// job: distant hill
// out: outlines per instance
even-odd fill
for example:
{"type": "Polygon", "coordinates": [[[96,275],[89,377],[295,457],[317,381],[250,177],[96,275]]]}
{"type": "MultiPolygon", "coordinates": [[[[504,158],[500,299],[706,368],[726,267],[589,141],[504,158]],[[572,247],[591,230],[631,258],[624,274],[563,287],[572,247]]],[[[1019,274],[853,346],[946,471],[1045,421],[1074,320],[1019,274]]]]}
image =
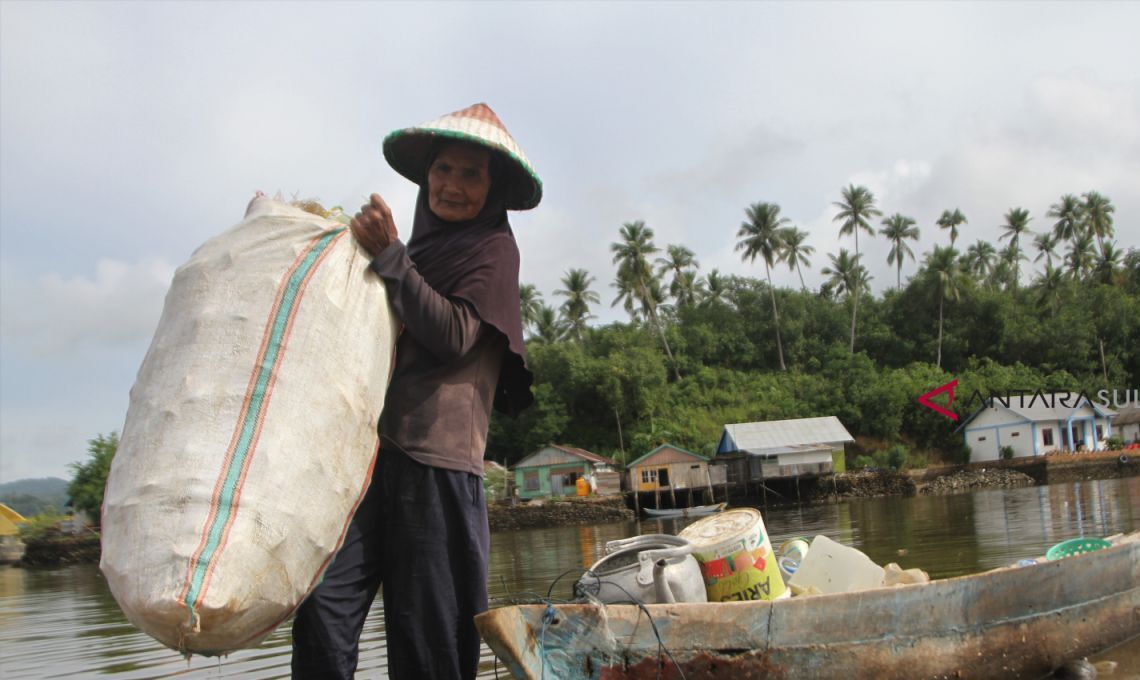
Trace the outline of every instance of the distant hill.
{"type": "Polygon", "coordinates": [[[23,479],[0,484],[0,501],[26,517],[34,516],[51,506],[58,511],[62,511],[68,499],[67,490],[69,482],[60,478],[50,477],[49,478],[23,479]]]}

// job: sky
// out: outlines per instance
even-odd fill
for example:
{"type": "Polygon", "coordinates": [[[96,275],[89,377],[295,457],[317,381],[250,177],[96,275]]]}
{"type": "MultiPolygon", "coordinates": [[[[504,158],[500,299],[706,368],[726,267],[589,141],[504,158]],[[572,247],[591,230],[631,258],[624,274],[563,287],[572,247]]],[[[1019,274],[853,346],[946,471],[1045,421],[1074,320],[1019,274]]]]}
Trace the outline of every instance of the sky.
{"type": "MultiPolygon", "coordinates": [[[[570,267],[589,270],[602,301],[596,323],[626,320],[611,286],[615,274],[610,247],[623,223],[642,219],[654,232],[657,247],[680,243],[695,252],[701,270],[762,277],[764,264],[744,262],[733,247],[748,204],[774,201],[816,249],[805,282],[818,288],[829,255],[854,245],[833,220],[843,186],[869,186],[884,214],[914,217],[922,235],[911,247],[919,257],[948,239],[933,223],[944,209],[958,207],[967,217],[958,245],[997,239],[1006,210],[1026,207],[1034,231],[1049,229],[1048,208],[1063,194],[1098,190],[1114,202],[1118,246],[1140,247],[1140,44],[1135,39],[1140,3],[1106,2],[514,3],[0,2],[0,481],[70,474],[69,464],[86,459],[88,439],[121,429],[135,376],[155,329],[172,273],[198,245],[239,221],[254,191],[312,198],[353,211],[375,190],[389,201],[401,230],[409,231],[416,188],[385,165],[380,149],[383,135],[483,101],[495,110],[545,181],[542,205],[510,216],[522,254],[521,277],[556,307],[560,279],[570,267]]],[[[877,291],[895,283],[885,241],[864,236],[859,243],[877,291]]],[[[799,287],[797,275],[782,266],[772,272],[776,286],[799,287]]]]}

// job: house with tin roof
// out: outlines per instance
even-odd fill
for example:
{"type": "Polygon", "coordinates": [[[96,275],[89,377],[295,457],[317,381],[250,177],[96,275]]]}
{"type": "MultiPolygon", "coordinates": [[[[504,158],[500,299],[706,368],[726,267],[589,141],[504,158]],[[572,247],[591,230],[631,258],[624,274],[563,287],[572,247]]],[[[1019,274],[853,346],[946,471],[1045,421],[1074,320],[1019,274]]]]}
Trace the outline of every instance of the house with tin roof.
{"type": "Polygon", "coordinates": [[[971,463],[1000,459],[1003,447],[1012,447],[1014,457],[1031,457],[1054,451],[1102,450],[1106,448],[1105,440],[1113,434],[1113,419],[1116,413],[1078,393],[1062,392],[1047,394],[1038,392],[1030,394],[993,395],[959,425],[956,431],[962,434],[971,452],[971,463]]]}
{"type": "Polygon", "coordinates": [[[579,478],[594,479],[592,486],[599,495],[607,492],[620,493],[620,480],[616,462],[603,456],[578,448],[562,445],[548,444],[519,461],[513,468],[519,497],[525,499],[572,496],[577,494],[577,482],[579,478]],[[612,477],[617,483],[608,483],[612,477]]]}
{"type": "Polygon", "coordinates": [[[627,464],[630,490],[652,492],[661,490],[703,488],[711,486],[708,470],[708,458],[669,444],[663,444],[627,464]]]}
{"type": "Polygon", "coordinates": [[[818,475],[845,471],[844,445],[855,440],[836,416],[731,424],[725,425],[717,447],[717,457],[735,458],[743,462],[729,466],[728,481],[737,481],[818,475]]]}

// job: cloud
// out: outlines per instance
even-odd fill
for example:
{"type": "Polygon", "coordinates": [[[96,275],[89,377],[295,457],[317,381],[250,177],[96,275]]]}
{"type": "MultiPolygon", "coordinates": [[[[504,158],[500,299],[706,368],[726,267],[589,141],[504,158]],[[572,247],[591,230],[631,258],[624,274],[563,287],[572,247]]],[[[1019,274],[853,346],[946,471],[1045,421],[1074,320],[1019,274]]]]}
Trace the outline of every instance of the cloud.
{"type": "Polygon", "coordinates": [[[1096,152],[1109,150],[1134,159],[1140,156],[1140,92],[1134,87],[1098,83],[1075,77],[1043,76],[1035,80],[1028,89],[1029,107],[1037,114],[1024,129],[1026,143],[1035,143],[1046,137],[1073,151],[1086,150],[1096,152]]]}
{"type": "Polygon", "coordinates": [[[149,340],[158,321],[164,297],[175,268],[163,259],[149,258],[132,263],[103,257],[97,261],[93,274],[67,276],[54,272],[31,277],[19,275],[17,263],[5,262],[3,269],[3,289],[0,295],[0,316],[4,321],[1,333],[5,344],[11,343],[41,357],[57,354],[69,354],[83,347],[117,347],[149,340]]]}
{"type": "Polygon", "coordinates": [[[960,237],[967,244],[977,239],[996,240],[1005,214],[1011,207],[1024,207],[1031,212],[1030,229],[1039,232],[1052,228],[1045,212],[1064,194],[1096,190],[1111,197],[1117,208],[1117,231],[1123,245],[1137,245],[1137,235],[1124,216],[1140,213],[1140,198],[1134,188],[1140,185],[1140,88],[1090,80],[1049,76],[1032,80],[1025,88],[1024,108],[967,132],[946,154],[934,161],[929,180],[909,197],[910,208],[927,216],[935,216],[945,208],[960,206],[969,220],[960,237]]]}
{"type": "Polygon", "coordinates": [[[689,150],[678,150],[682,158],[692,157],[695,161],[687,166],[649,175],[644,182],[645,190],[659,192],[663,196],[729,196],[769,183],[781,173],[787,158],[803,150],[805,146],[804,141],[761,124],[754,124],[739,130],[721,130],[711,142],[689,150]]]}

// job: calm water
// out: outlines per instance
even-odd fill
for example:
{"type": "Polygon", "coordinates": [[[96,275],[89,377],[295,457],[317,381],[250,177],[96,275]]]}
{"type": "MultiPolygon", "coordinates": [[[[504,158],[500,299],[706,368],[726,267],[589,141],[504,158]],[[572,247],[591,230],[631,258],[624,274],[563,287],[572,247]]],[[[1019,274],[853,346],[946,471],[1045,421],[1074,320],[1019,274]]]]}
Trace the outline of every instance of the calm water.
{"type": "MultiPolygon", "coordinates": [[[[921,567],[934,578],[959,575],[1010,564],[1021,558],[1039,555],[1056,543],[1076,536],[1103,536],[1140,529],[1140,477],[946,496],[858,500],[832,505],[764,511],[765,523],[775,546],[793,536],[823,534],[864,551],[878,563],[898,562],[902,568],[921,567]]],[[[53,569],[0,568],[0,678],[73,678],[112,675],[117,679],[170,677],[203,678],[268,678],[288,676],[289,654],[288,625],[277,631],[258,649],[241,651],[222,659],[194,657],[188,661],[134,629],[122,616],[94,565],[53,569]]],[[[497,602],[541,596],[567,597],[578,570],[602,557],[605,542],[641,533],[678,533],[690,520],[655,520],[492,534],[491,595],[497,602]]],[[[369,618],[362,639],[360,678],[384,677],[383,629],[378,606],[369,618]]],[[[1094,658],[1120,662],[1114,677],[1140,676],[1140,639],[1094,658]]],[[[483,676],[495,677],[489,653],[483,665],[483,676]]]]}

